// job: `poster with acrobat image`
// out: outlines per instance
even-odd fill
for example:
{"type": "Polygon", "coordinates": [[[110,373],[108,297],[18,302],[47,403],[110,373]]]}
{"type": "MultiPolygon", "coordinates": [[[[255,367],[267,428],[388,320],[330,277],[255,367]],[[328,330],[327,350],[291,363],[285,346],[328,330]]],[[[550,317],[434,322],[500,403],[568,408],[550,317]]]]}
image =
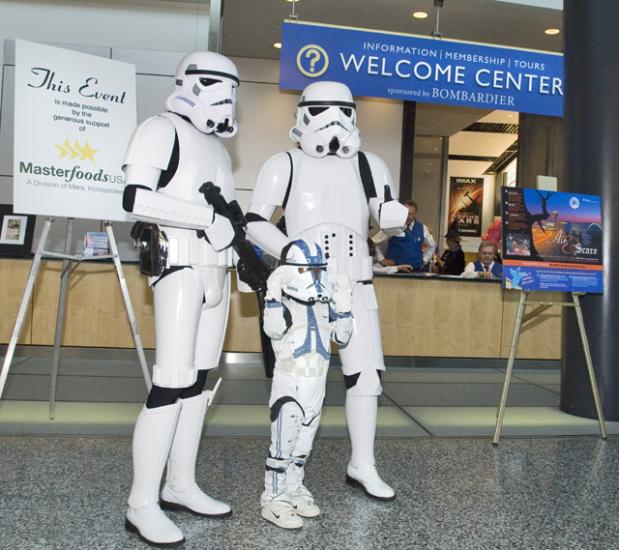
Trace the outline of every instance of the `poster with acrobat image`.
{"type": "Polygon", "coordinates": [[[0,244],[17,245],[24,245],[26,234],[27,220],[28,220],[27,216],[13,215],[4,215],[2,222],[2,226],[0,230],[0,244]]]}
{"type": "Polygon", "coordinates": [[[573,193],[546,191],[527,188],[511,188],[503,187],[502,192],[503,275],[505,287],[514,289],[601,293],[603,289],[603,277],[601,200],[599,196],[573,193]]]}

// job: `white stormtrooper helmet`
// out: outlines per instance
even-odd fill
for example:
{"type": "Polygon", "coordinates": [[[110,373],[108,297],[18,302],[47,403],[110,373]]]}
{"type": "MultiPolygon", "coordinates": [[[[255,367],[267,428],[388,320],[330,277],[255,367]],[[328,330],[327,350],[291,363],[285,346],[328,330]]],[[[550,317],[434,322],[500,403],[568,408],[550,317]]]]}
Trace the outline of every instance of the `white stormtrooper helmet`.
{"type": "Polygon", "coordinates": [[[331,294],[331,289],[327,281],[327,262],[319,245],[315,242],[298,239],[288,244],[282,251],[280,270],[285,271],[284,282],[282,289],[284,294],[302,302],[311,303],[318,301],[328,302],[331,294]]]}
{"type": "Polygon", "coordinates": [[[180,115],[187,117],[196,128],[205,134],[215,134],[220,137],[228,138],[234,136],[238,128],[235,118],[236,89],[239,84],[238,72],[235,65],[226,57],[217,53],[207,52],[194,52],[185,56],[178,65],[176,73],[176,86],[174,92],[168,97],[166,105],[169,110],[180,115]]]}
{"type": "Polygon", "coordinates": [[[360,130],[356,126],[356,109],[351,92],[347,86],[338,82],[322,81],[309,84],[302,93],[295,116],[296,122],[289,135],[292,140],[299,143],[303,151],[312,157],[321,158],[329,154],[334,154],[342,158],[351,158],[359,151],[361,140],[360,130]]]}

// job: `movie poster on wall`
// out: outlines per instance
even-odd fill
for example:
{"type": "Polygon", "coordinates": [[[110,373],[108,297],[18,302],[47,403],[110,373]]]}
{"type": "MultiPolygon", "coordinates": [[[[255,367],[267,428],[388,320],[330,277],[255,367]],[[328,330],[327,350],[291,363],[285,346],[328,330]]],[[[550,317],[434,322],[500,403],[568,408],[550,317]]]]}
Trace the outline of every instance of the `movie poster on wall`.
{"type": "Polygon", "coordinates": [[[505,287],[515,289],[599,293],[603,291],[602,234],[601,201],[599,196],[518,188],[502,187],[503,254],[503,281],[505,287]]]}
{"type": "Polygon", "coordinates": [[[457,225],[460,235],[470,237],[477,237],[481,236],[484,179],[472,177],[450,177],[449,212],[448,222],[449,226],[457,222],[457,225]]]}
{"type": "Polygon", "coordinates": [[[14,210],[28,214],[123,221],[128,219],[122,207],[124,176],[121,166],[131,134],[136,125],[135,66],[101,57],[16,39],[14,147],[14,210]]]}

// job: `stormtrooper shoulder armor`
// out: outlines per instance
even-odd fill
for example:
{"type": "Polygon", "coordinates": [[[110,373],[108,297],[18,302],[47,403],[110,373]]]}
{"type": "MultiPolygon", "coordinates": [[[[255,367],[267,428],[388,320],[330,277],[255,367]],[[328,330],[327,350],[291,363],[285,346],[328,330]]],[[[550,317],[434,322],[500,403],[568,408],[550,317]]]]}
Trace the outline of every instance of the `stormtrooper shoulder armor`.
{"type": "Polygon", "coordinates": [[[268,205],[279,206],[283,204],[293,171],[293,156],[297,154],[296,151],[279,153],[269,158],[262,167],[258,175],[253,196],[253,202],[268,205]]]}
{"type": "Polygon", "coordinates": [[[378,156],[372,153],[365,152],[371,171],[375,189],[379,202],[383,202],[385,199],[385,184],[391,189],[392,198],[397,198],[392,177],[389,169],[384,161],[378,156]]]}
{"type": "Polygon", "coordinates": [[[173,151],[176,134],[173,122],[165,116],[158,115],[148,119],[138,126],[132,136],[125,157],[123,167],[128,165],[147,166],[164,170],[168,167],[169,161],[173,151]]]}

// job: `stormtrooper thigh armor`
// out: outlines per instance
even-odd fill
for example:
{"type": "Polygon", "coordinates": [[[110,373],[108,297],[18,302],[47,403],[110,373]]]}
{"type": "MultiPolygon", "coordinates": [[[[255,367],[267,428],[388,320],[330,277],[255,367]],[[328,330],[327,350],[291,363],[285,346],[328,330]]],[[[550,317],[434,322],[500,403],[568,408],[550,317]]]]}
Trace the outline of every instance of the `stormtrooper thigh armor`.
{"type": "Polygon", "coordinates": [[[197,267],[191,268],[182,268],[162,278],[154,284],[156,347],[156,360],[153,370],[153,383],[158,386],[172,388],[183,388],[191,386],[196,380],[198,370],[209,370],[217,367],[223,343],[228,312],[229,294],[229,278],[224,267],[197,267]]]}

